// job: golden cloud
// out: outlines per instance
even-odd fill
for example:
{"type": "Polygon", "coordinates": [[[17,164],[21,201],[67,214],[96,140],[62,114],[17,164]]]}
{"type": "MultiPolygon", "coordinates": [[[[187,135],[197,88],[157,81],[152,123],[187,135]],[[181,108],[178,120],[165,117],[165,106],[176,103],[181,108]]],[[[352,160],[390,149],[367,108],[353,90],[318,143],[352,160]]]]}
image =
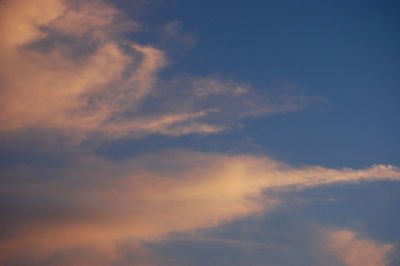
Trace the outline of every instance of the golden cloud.
{"type": "Polygon", "coordinates": [[[76,247],[85,247],[96,248],[111,258],[116,258],[115,244],[126,239],[139,243],[144,240],[155,240],[174,232],[182,232],[216,226],[248,215],[273,209],[280,201],[268,196],[268,190],[301,189],[340,182],[358,182],[366,180],[400,180],[400,171],[397,167],[378,165],[364,170],[344,169],[339,170],[315,167],[294,168],[264,157],[241,155],[233,156],[176,151],[170,151],[157,155],[148,155],[115,163],[95,157],[74,160],[68,167],[47,173],[38,169],[25,169],[13,172],[13,182],[7,182],[2,186],[1,194],[13,202],[20,202],[19,212],[9,215],[3,223],[8,223],[9,235],[1,240],[0,249],[3,259],[15,256],[23,250],[30,252],[37,257],[45,257],[61,250],[76,247]],[[40,202],[46,202],[43,207],[40,202]],[[62,208],[62,213],[56,212],[62,208]]]}
{"type": "Polygon", "coordinates": [[[247,86],[215,77],[201,78],[176,78],[171,81],[159,80],[157,73],[167,65],[165,52],[149,44],[143,45],[124,37],[123,31],[129,30],[134,32],[141,29],[141,24],[127,20],[119,10],[100,1],[87,1],[83,2],[54,0],[7,0],[1,3],[0,18],[0,35],[2,39],[0,46],[0,74],[1,80],[0,101],[0,131],[9,132],[31,128],[44,130],[55,129],[78,140],[93,134],[115,138],[127,136],[132,137],[139,137],[150,134],[159,134],[176,136],[193,133],[215,133],[228,129],[240,118],[247,115],[261,115],[271,113],[292,111],[303,107],[306,99],[302,97],[275,102],[259,96],[247,86]]]}

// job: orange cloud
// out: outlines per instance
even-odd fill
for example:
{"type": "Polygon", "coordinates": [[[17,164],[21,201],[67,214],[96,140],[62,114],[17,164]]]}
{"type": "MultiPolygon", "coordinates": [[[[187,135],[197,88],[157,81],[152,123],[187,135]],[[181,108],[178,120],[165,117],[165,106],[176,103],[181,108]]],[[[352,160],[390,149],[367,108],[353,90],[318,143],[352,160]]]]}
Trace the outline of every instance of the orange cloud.
{"type": "Polygon", "coordinates": [[[387,265],[387,254],[395,248],[392,244],[388,244],[380,243],[371,239],[358,237],[355,232],[348,230],[339,230],[330,233],[328,243],[329,248],[336,253],[339,258],[347,265],[352,266],[357,266],[361,265],[366,266],[382,266],[387,265]]]}
{"type": "Polygon", "coordinates": [[[364,180],[400,180],[400,169],[390,166],[376,166],[363,170],[344,169],[338,170],[316,167],[294,168],[265,157],[245,156],[233,156],[187,152],[166,152],[159,155],[148,155],[116,163],[95,157],[75,160],[68,168],[57,170],[57,178],[39,169],[28,169],[14,173],[13,181],[29,176],[28,181],[7,183],[2,186],[1,194],[15,202],[28,199],[21,207],[15,207],[19,212],[8,216],[8,237],[2,239],[0,245],[0,253],[4,259],[15,256],[23,250],[32,253],[34,257],[45,257],[56,252],[74,247],[91,247],[113,259],[118,258],[118,252],[114,249],[117,242],[128,239],[139,244],[142,240],[155,240],[170,233],[187,231],[216,226],[248,215],[273,209],[280,202],[268,196],[268,189],[298,189],[341,182],[358,182],[364,180]],[[38,200],[55,207],[45,210],[38,200]],[[58,207],[64,210],[62,214],[57,212],[58,207]],[[28,213],[23,220],[19,216],[28,213]]]}
{"type": "Polygon", "coordinates": [[[193,133],[216,133],[230,128],[238,118],[248,115],[259,115],[296,110],[303,107],[305,99],[301,97],[274,102],[257,95],[247,86],[217,78],[194,78],[184,79],[179,77],[170,82],[158,80],[158,72],[167,65],[165,53],[151,45],[142,45],[123,37],[123,31],[128,30],[134,31],[142,29],[139,23],[125,19],[122,13],[113,7],[100,1],[91,1],[81,2],[57,0],[7,0],[1,3],[0,18],[0,33],[2,40],[0,47],[0,76],[2,80],[0,94],[0,131],[7,132],[32,128],[45,130],[54,129],[80,140],[92,134],[115,138],[124,136],[139,137],[150,134],[159,134],[176,136],[193,133]]]}
{"type": "Polygon", "coordinates": [[[1,47],[0,51],[3,57],[8,52],[15,52],[16,49],[28,43],[45,37],[46,33],[40,30],[40,27],[45,25],[57,18],[64,12],[65,6],[60,0],[38,0],[34,1],[24,0],[9,1],[11,0],[1,2],[0,17],[0,31],[2,38],[1,47]]]}
{"type": "Polygon", "coordinates": [[[64,2],[59,0],[50,1],[6,1],[3,6],[0,22],[4,44],[0,50],[2,55],[0,73],[4,81],[4,86],[1,91],[0,130],[16,130],[26,128],[52,128],[82,132],[93,130],[107,131],[107,121],[122,113],[150,90],[154,81],[155,74],[164,64],[164,56],[162,52],[152,47],[133,44],[123,47],[118,39],[113,39],[108,30],[118,13],[114,8],[92,4],[83,4],[74,9],[64,2]],[[91,45],[94,39],[97,43],[93,51],[83,55],[76,54],[82,45],[91,45]],[[62,43],[54,36],[53,32],[69,37],[79,35],[69,43],[62,43]],[[29,46],[42,41],[50,42],[45,51],[40,51],[29,46]],[[129,54],[123,49],[130,49],[129,54]],[[84,25],[76,28],[76,24],[84,25]],[[80,37],[84,32],[86,37],[80,37]]]}

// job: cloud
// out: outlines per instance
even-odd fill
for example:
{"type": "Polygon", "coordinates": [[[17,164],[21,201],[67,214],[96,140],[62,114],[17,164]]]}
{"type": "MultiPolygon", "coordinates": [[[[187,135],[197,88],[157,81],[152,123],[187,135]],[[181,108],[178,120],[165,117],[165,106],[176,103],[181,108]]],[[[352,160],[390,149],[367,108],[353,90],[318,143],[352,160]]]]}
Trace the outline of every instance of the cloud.
{"type": "MultiPolygon", "coordinates": [[[[341,182],[356,182],[374,180],[400,180],[400,170],[394,166],[376,165],[366,169],[329,169],[317,166],[297,168],[261,156],[200,153],[185,151],[166,151],[157,155],[149,154],[115,162],[94,155],[78,145],[56,164],[56,157],[51,165],[22,163],[10,164],[0,177],[0,228],[7,228],[0,233],[0,262],[6,264],[29,264],[33,261],[41,265],[85,264],[106,265],[122,260],[118,245],[127,243],[137,252],[136,265],[152,264],[142,241],[156,241],[176,232],[184,232],[213,227],[254,214],[271,211],[281,203],[269,194],[269,190],[295,190],[341,182]]],[[[157,43],[150,44],[137,41],[134,33],[145,28],[142,24],[128,19],[121,11],[103,1],[23,0],[4,0],[0,4],[0,133],[17,135],[28,129],[50,132],[79,141],[90,137],[109,138],[138,138],[154,134],[178,137],[187,134],[208,134],[221,132],[240,125],[244,118],[301,110],[311,99],[300,95],[273,98],[262,95],[248,84],[216,75],[201,77],[182,75],[167,79],[161,78],[160,72],[168,66],[169,58],[157,43]],[[129,39],[125,34],[128,30],[131,34],[129,39]]],[[[186,42],[187,47],[193,45],[193,36],[181,34],[181,23],[175,20],[157,31],[166,38],[186,42]]]]}
{"type": "Polygon", "coordinates": [[[394,249],[394,245],[390,244],[381,243],[369,238],[361,237],[354,232],[349,230],[337,230],[329,233],[328,238],[328,246],[346,265],[353,266],[365,265],[366,266],[382,266],[387,265],[387,257],[388,253],[394,249]]]}
{"type": "MultiPolygon", "coordinates": [[[[308,100],[302,96],[280,99],[269,99],[259,95],[249,86],[217,77],[177,77],[170,80],[160,80],[158,73],[168,65],[166,52],[156,48],[157,44],[142,44],[124,37],[124,31],[136,32],[143,29],[140,23],[128,20],[119,10],[101,1],[92,1],[82,2],[55,0],[46,1],[42,0],[9,0],[1,2],[0,25],[0,33],[2,40],[0,47],[0,75],[1,79],[0,102],[0,132],[13,132],[26,129],[55,130],[79,140],[93,135],[110,138],[131,137],[141,137],[151,134],[157,134],[175,136],[194,133],[210,134],[220,132],[232,128],[242,117],[292,111],[303,108],[308,100]]],[[[179,23],[173,23],[165,26],[163,30],[171,34],[178,29],[179,23]]]]}
{"type": "Polygon", "coordinates": [[[192,33],[187,33],[182,31],[182,25],[183,25],[182,21],[176,20],[175,20],[168,23],[161,27],[160,32],[161,41],[165,46],[169,42],[173,41],[173,44],[181,49],[184,48],[189,49],[194,47],[196,43],[196,36],[192,33]]]}
{"type": "Polygon", "coordinates": [[[114,163],[98,157],[78,156],[65,165],[51,171],[32,166],[21,166],[8,170],[1,179],[2,210],[6,214],[1,222],[2,228],[7,228],[7,234],[1,236],[0,253],[3,259],[12,258],[24,250],[36,258],[45,258],[52,254],[73,248],[91,248],[113,259],[118,258],[118,252],[114,249],[119,241],[129,240],[134,243],[157,240],[173,232],[184,232],[216,226],[248,215],[273,210],[280,201],[269,196],[268,190],[278,190],[299,189],[342,182],[359,182],[365,180],[400,180],[400,170],[393,166],[376,165],[363,170],[345,169],[340,170],[315,167],[294,168],[265,157],[242,155],[235,156],[178,151],[167,151],[158,155],[147,155],[114,163]]]}

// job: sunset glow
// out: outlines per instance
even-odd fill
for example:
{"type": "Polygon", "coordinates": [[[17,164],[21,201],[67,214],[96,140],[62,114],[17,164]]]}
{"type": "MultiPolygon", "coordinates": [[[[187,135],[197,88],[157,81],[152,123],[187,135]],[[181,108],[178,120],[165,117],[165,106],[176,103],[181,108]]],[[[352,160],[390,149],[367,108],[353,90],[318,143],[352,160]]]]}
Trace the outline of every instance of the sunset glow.
{"type": "Polygon", "coordinates": [[[89,0],[0,0],[0,220],[0,265],[293,265],[330,265],[369,266],[399,265],[400,143],[399,99],[400,69],[398,4],[392,1],[327,2],[323,1],[223,1],[89,0]]]}

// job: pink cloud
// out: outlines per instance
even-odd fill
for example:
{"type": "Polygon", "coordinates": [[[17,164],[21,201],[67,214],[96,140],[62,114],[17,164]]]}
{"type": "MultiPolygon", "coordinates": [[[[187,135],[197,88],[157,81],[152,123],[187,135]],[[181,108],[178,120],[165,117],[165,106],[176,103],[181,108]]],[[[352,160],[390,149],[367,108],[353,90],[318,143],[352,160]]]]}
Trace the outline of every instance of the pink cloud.
{"type": "Polygon", "coordinates": [[[178,77],[172,81],[163,81],[158,78],[158,74],[168,63],[166,53],[150,44],[143,45],[124,37],[123,31],[128,30],[135,31],[141,28],[139,23],[127,20],[119,10],[100,1],[79,2],[56,0],[13,1],[7,0],[2,3],[0,18],[0,34],[3,40],[0,46],[0,76],[2,80],[2,88],[0,92],[0,131],[9,132],[32,128],[45,130],[55,129],[78,140],[94,134],[112,138],[125,137],[139,137],[151,134],[157,134],[177,136],[194,133],[216,133],[230,128],[241,118],[247,115],[261,115],[298,110],[304,106],[306,100],[301,97],[274,101],[258,95],[248,86],[216,77],[200,78],[186,78],[178,77]]]}
{"type": "Polygon", "coordinates": [[[361,265],[366,266],[382,266],[387,265],[387,257],[388,253],[394,249],[394,245],[390,244],[381,243],[372,239],[362,237],[358,236],[355,232],[348,230],[340,230],[329,233],[328,245],[331,250],[336,253],[339,258],[347,265],[352,266],[357,266],[361,265]]]}
{"type": "MultiPolygon", "coordinates": [[[[27,182],[5,184],[1,189],[1,194],[8,197],[31,199],[33,204],[37,198],[52,203],[64,210],[64,215],[59,217],[51,212],[22,220],[17,218],[9,230],[10,236],[0,241],[0,253],[4,259],[16,256],[23,250],[30,252],[37,258],[44,257],[66,249],[90,247],[112,259],[117,259],[116,243],[128,239],[137,244],[144,240],[155,241],[174,232],[183,232],[212,227],[253,214],[270,211],[279,206],[280,201],[267,195],[269,189],[280,190],[301,189],[340,182],[359,182],[365,180],[400,180],[400,171],[396,167],[380,165],[361,170],[347,169],[336,170],[319,167],[294,168],[264,157],[241,155],[233,156],[176,151],[171,151],[156,155],[146,155],[116,163],[95,157],[76,157],[68,168],[57,170],[57,181],[47,176],[46,172],[41,169],[21,169],[14,173],[14,178],[30,176],[27,182]]],[[[347,234],[332,235],[333,247],[340,247],[340,241],[348,241],[347,234]]],[[[30,207],[29,201],[24,209],[30,207]]],[[[34,209],[25,211],[38,212],[34,209]]]]}

